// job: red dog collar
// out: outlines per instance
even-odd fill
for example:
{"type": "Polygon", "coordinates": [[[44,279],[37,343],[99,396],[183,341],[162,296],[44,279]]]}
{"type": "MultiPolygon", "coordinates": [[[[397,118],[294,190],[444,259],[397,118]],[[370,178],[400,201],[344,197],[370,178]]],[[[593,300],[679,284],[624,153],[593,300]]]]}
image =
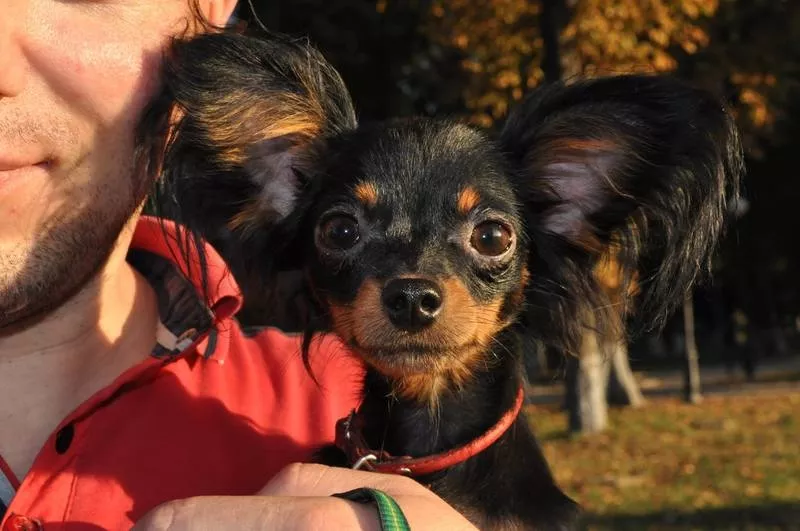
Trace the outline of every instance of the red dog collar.
{"type": "Polygon", "coordinates": [[[407,456],[393,456],[383,451],[376,451],[369,448],[363,436],[363,419],[354,410],[348,417],[338,420],[336,428],[336,446],[346,454],[353,468],[359,468],[363,466],[372,471],[417,476],[422,476],[444,470],[465,461],[478,454],[493,444],[509,429],[520,413],[524,400],[524,390],[520,386],[514,405],[485,433],[467,444],[445,452],[418,458],[407,456]]]}

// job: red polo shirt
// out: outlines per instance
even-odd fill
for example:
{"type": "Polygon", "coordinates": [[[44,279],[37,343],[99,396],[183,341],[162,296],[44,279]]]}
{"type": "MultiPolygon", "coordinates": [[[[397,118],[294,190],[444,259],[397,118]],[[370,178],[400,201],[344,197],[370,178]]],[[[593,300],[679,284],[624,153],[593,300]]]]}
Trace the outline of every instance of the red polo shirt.
{"type": "Polygon", "coordinates": [[[198,295],[197,268],[176,259],[173,228],[164,233],[156,220],[144,218],[135,231],[130,262],[150,280],[158,296],[162,324],[158,344],[150,355],[142,353],[142,360],[64,419],[44,445],[26,477],[16,479],[0,457],[0,511],[6,508],[0,529],[92,530],[126,529],[150,509],[165,501],[199,495],[247,495],[258,491],[279,469],[292,462],[309,461],[315,448],[333,441],[335,422],[357,404],[361,370],[334,338],[317,339],[312,352],[312,365],[320,386],[315,385],[300,361],[300,338],[269,329],[247,338],[233,318],[241,303],[238,288],[218,255],[209,247],[209,306],[198,295]]]}

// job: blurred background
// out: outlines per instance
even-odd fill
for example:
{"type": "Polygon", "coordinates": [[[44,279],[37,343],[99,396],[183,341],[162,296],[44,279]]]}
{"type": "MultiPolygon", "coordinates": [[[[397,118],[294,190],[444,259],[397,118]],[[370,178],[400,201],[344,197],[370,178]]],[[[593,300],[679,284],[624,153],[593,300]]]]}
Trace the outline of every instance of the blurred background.
{"type": "MultiPolygon", "coordinates": [[[[800,0],[252,0],[257,15],[269,29],[310,38],[339,70],[352,93],[361,121],[416,114],[457,117],[493,129],[526,92],[547,81],[630,72],[663,72],[685,78],[722,96],[733,108],[744,140],[748,166],[743,201],[735,206],[735,222],[719,253],[712,283],[697,289],[660,334],[641,337],[632,342],[588,333],[579,356],[572,358],[542,348],[531,339],[526,347],[531,381],[527,410],[561,485],[587,509],[589,529],[800,529],[800,198],[796,157],[800,156],[800,100],[796,96],[800,80],[800,0]]],[[[245,0],[237,18],[255,23],[245,0]]],[[[252,309],[243,318],[257,321],[260,311],[252,309]]]]}

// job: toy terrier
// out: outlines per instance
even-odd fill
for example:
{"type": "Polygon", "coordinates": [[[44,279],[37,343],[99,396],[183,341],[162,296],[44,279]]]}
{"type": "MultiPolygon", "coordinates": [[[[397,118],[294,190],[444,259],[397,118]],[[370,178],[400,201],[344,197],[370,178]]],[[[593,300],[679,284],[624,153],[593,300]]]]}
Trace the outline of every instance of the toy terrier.
{"type": "Polygon", "coordinates": [[[674,309],[708,265],[742,170],[741,148],[731,115],[715,97],[667,76],[627,75],[545,86],[523,98],[496,134],[446,119],[414,118],[359,124],[347,89],[335,69],[307,42],[273,34],[260,37],[220,33],[175,42],[164,62],[163,90],[148,112],[145,131],[166,131],[159,192],[166,212],[194,235],[219,244],[237,276],[270,284],[285,271],[302,271],[309,328],[335,332],[366,367],[361,408],[339,423],[336,446],[320,451],[323,462],[411,476],[432,489],[482,529],[572,529],[579,514],[577,505],[559,489],[523,414],[524,373],[516,338],[523,332],[563,351],[575,352],[588,310],[599,329],[620,310],[607,302],[592,270],[612,250],[624,283],[637,279],[630,297],[639,325],[652,326],[674,309]]]}

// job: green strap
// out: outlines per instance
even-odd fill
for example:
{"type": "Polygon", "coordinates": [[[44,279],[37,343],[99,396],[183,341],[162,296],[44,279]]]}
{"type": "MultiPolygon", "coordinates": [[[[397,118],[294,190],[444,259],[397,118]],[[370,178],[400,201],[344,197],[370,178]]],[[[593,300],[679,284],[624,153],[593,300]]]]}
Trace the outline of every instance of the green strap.
{"type": "Polygon", "coordinates": [[[410,531],[410,527],[400,507],[390,496],[383,492],[375,489],[361,488],[346,492],[335,494],[333,496],[361,503],[367,503],[374,502],[377,507],[382,531],[410,531]]]}

